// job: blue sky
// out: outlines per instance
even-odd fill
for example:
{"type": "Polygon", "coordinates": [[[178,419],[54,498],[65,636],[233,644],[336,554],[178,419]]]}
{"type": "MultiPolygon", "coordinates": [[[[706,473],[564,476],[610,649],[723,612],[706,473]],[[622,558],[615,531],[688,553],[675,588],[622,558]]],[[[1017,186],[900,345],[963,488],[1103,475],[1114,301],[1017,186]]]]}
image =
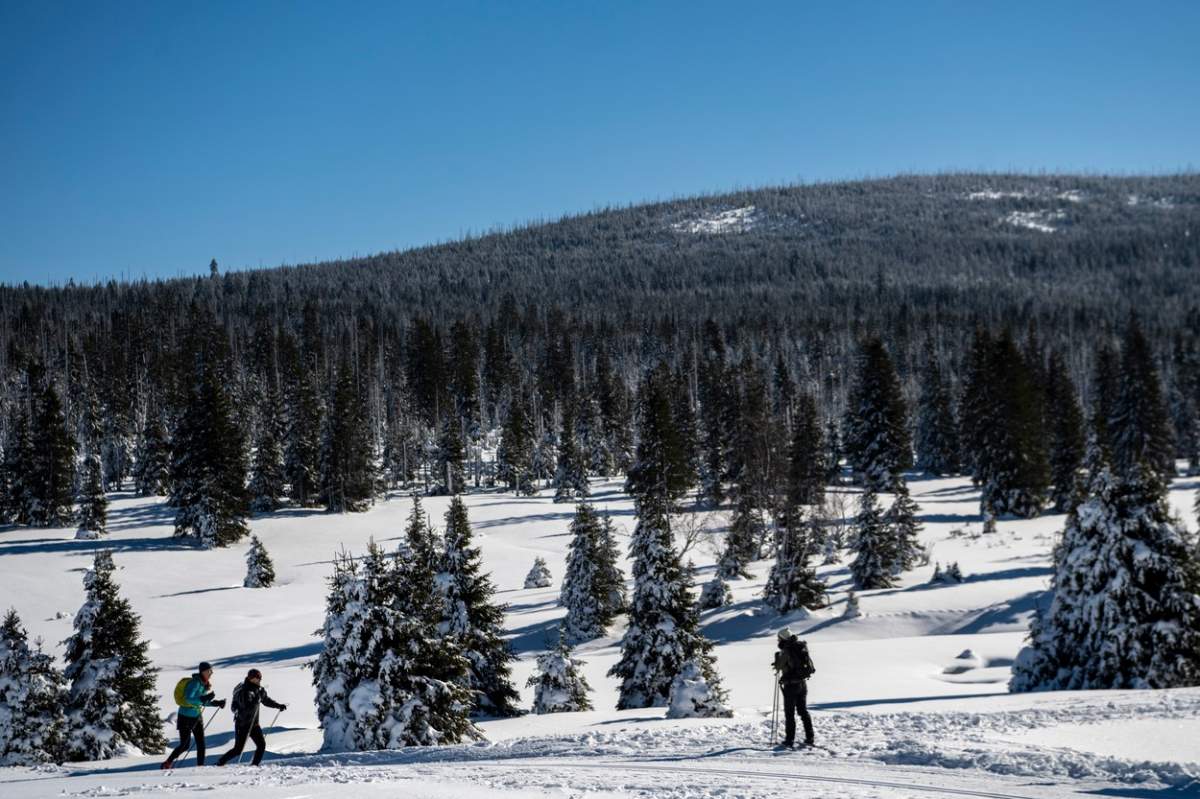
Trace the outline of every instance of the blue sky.
{"type": "Polygon", "coordinates": [[[214,256],[225,270],[297,263],[420,245],[504,225],[601,207],[739,187],[948,169],[1158,172],[1200,167],[1200,2],[679,2],[312,3],[296,2],[5,2],[0,10],[0,281],[47,283],[203,273],[214,256]]]}

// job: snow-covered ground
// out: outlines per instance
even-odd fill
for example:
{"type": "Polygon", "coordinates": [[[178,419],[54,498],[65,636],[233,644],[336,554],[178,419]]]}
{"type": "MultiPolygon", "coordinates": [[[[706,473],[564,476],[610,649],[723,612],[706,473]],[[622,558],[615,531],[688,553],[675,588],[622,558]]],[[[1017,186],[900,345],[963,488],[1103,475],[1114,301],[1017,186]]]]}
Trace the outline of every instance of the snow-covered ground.
{"type": "MultiPolygon", "coordinates": [[[[960,564],[964,583],[929,585],[934,564],[906,573],[897,588],[861,593],[861,618],[843,619],[849,577],[844,563],[820,568],[829,585],[831,605],[825,610],[779,616],[764,609],[759,596],[770,562],[755,563],[753,579],[732,582],[734,604],[702,615],[736,715],[722,720],[665,720],[664,709],[614,711],[617,683],[605,675],[618,656],[621,629],[579,648],[597,711],[483,722],[489,742],[458,747],[353,755],[321,755],[307,662],[315,655],[331,558],[341,548],[360,553],[370,538],[395,548],[412,501],[399,495],[364,514],[337,516],[293,509],[252,520],[275,563],[279,584],[271,589],[242,589],[247,542],[227,550],[197,551],[172,539],[171,511],[154,500],[115,496],[107,541],[75,541],[74,530],[0,530],[0,608],[15,606],[29,630],[60,651],[83,593],[80,578],[97,546],[113,548],[122,591],[140,614],[160,675],[164,719],[173,709],[168,693],[201,659],[213,662],[218,696],[226,696],[250,667],[262,668],[270,694],[290,706],[267,729],[269,753],[265,766],[157,771],[159,755],[41,769],[0,769],[0,797],[159,795],[204,791],[206,795],[243,797],[410,796],[889,796],[940,795],[1055,797],[1092,793],[1122,796],[1200,795],[1200,688],[1162,692],[1093,692],[1007,695],[1005,683],[1031,613],[1050,577],[1049,551],[1063,518],[1000,522],[997,534],[982,535],[977,492],[965,479],[913,480],[934,562],[960,564]],[[820,750],[780,753],[770,748],[772,695],[770,664],[777,630],[786,624],[809,640],[817,671],[809,686],[820,750]]],[[[573,506],[554,504],[546,491],[535,498],[476,493],[466,499],[482,552],[508,610],[507,628],[520,659],[514,677],[528,706],[533,690],[523,688],[538,653],[554,640],[562,610],[556,604],[573,506]],[[537,555],[545,558],[556,580],[553,588],[523,589],[524,578],[537,555]]],[[[627,533],[633,526],[632,505],[616,482],[593,484],[594,501],[627,533]]],[[[229,712],[219,712],[209,728],[209,751],[224,752],[232,736],[229,712]]],[[[1171,502],[1192,527],[1194,480],[1179,480],[1171,502]]],[[[703,539],[688,552],[703,582],[713,573],[712,542],[703,539]]],[[[445,497],[423,500],[436,521],[447,509],[445,497]]],[[[709,524],[719,539],[725,518],[714,513],[709,524]]]]}

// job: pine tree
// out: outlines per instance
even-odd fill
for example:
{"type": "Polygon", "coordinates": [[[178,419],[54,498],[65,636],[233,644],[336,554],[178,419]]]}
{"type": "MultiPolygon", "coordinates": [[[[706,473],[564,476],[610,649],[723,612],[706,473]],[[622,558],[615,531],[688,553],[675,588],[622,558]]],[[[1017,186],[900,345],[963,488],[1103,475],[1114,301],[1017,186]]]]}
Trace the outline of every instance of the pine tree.
{"type": "Polygon", "coordinates": [[[246,470],[241,435],[233,418],[230,400],[216,368],[211,365],[203,369],[189,395],[187,408],[175,432],[172,463],[172,504],[176,506],[175,536],[194,537],[201,547],[228,546],[249,534],[246,521],[249,511],[249,498],[245,488],[246,470]]]}
{"type": "Polygon", "coordinates": [[[971,475],[975,484],[982,483],[980,455],[984,452],[987,434],[996,426],[995,415],[996,408],[991,396],[993,376],[992,369],[994,342],[992,336],[986,329],[976,327],[966,361],[959,405],[959,438],[963,455],[963,466],[971,475]]]}
{"type": "Polygon", "coordinates": [[[499,478],[507,483],[510,491],[518,495],[531,495],[537,491],[533,485],[532,463],[533,435],[532,428],[523,399],[515,395],[510,404],[497,454],[499,478]]]}
{"type": "Polygon", "coordinates": [[[732,717],[732,711],[728,706],[727,692],[723,689],[718,678],[706,664],[696,659],[691,659],[684,662],[672,682],[666,718],[697,718],[732,717]]]}
{"type": "Polygon", "coordinates": [[[728,584],[718,571],[710,581],[703,585],[698,601],[698,609],[703,610],[715,609],[726,606],[732,603],[732,594],[728,584]]]}
{"type": "Polygon", "coordinates": [[[1131,319],[1123,340],[1118,394],[1107,421],[1112,449],[1112,465],[1117,476],[1127,475],[1140,465],[1151,468],[1160,480],[1168,480],[1175,475],[1174,452],[1174,435],[1153,353],[1136,319],[1131,319]]]}
{"type": "Polygon", "coordinates": [[[539,556],[535,558],[535,561],[530,571],[526,576],[523,587],[527,589],[543,588],[550,587],[553,583],[553,579],[545,559],[539,556]]]}
{"type": "Polygon", "coordinates": [[[252,536],[251,545],[246,557],[247,565],[247,571],[243,585],[247,588],[267,588],[274,584],[275,576],[273,563],[258,536],[252,536]]]}
{"type": "Polygon", "coordinates": [[[860,608],[859,600],[856,593],[853,589],[848,592],[845,606],[841,617],[849,619],[862,617],[864,615],[860,608]]]}
{"type": "Polygon", "coordinates": [[[559,602],[567,610],[560,631],[567,642],[576,643],[602,636],[611,618],[605,613],[606,599],[606,587],[602,585],[599,557],[600,539],[603,533],[599,518],[591,504],[582,503],[577,506],[570,528],[571,539],[568,545],[565,569],[559,602]]]}
{"type": "Polygon", "coordinates": [[[158,709],[154,668],[148,655],[149,642],[140,638],[140,619],[132,610],[127,600],[120,597],[113,575],[115,569],[110,551],[102,550],[96,553],[93,568],[85,573],[86,600],[74,619],[75,633],[66,640],[66,679],[71,683],[66,708],[70,729],[68,758],[72,760],[98,760],[113,758],[127,745],[148,752],[160,752],[165,744],[158,709]]]}
{"type": "Polygon", "coordinates": [[[788,507],[820,505],[824,501],[825,485],[829,470],[826,460],[827,454],[815,400],[811,394],[803,393],[797,397],[789,454],[787,496],[788,507]]]}
{"type": "Polygon", "coordinates": [[[272,387],[265,394],[259,408],[259,425],[250,480],[251,508],[257,512],[273,512],[281,506],[285,491],[285,476],[283,452],[282,448],[284,435],[278,397],[272,387]]]}
{"type": "Polygon", "coordinates": [[[1091,480],[1090,497],[1071,514],[1056,552],[1049,607],[1039,607],[1031,625],[1029,642],[1014,664],[1010,691],[1167,688],[1200,684],[1200,553],[1182,525],[1170,516],[1161,479],[1154,467],[1135,464],[1125,479],[1117,478],[1105,467],[1091,480]]]}
{"type": "Polygon", "coordinates": [[[930,357],[922,377],[921,391],[918,403],[916,434],[916,467],[925,473],[936,476],[957,474],[961,471],[958,425],[955,418],[951,393],[936,358],[930,357]]]}
{"type": "Polygon", "coordinates": [[[877,492],[891,490],[895,480],[902,472],[912,466],[912,445],[908,422],[908,412],[899,378],[890,356],[879,338],[869,338],[863,342],[858,359],[856,380],[849,401],[844,447],[854,471],[864,484],[877,492]]]}
{"type": "Polygon", "coordinates": [[[83,479],[81,484],[78,520],[77,539],[96,539],[105,534],[107,518],[107,500],[103,490],[101,460],[99,454],[93,453],[86,456],[83,465],[83,479]]]}
{"type": "Polygon", "coordinates": [[[169,493],[171,461],[170,446],[161,414],[156,412],[147,413],[146,421],[136,454],[133,473],[136,493],[140,496],[165,495],[169,493]]]}
{"type": "Polygon", "coordinates": [[[825,441],[826,453],[825,460],[827,468],[826,483],[833,484],[840,484],[842,479],[842,470],[841,461],[843,456],[842,439],[839,425],[836,417],[831,416],[827,419],[825,433],[825,441]]]}
{"type": "Polygon", "coordinates": [[[35,650],[29,646],[26,633],[15,610],[9,609],[0,628],[0,766],[32,766],[43,763],[60,763],[64,758],[65,719],[63,712],[65,693],[63,678],[55,666],[53,657],[43,652],[39,641],[35,650]]]}
{"type": "Polygon", "coordinates": [[[536,714],[585,711],[594,709],[587,695],[591,690],[582,671],[585,662],[572,656],[572,649],[560,629],[560,637],[556,648],[537,657],[535,670],[526,683],[527,687],[535,687],[533,710],[536,714]]]}
{"type": "Polygon", "coordinates": [[[601,617],[606,625],[618,615],[627,611],[628,601],[624,573],[620,566],[621,551],[616,538],[616,531],[610,516],[606,514],[601,518],[600,534],[594,555],[597,569],[596,582],[596,596],[603,599],[601,617]]]}
{"type": "Polygon", "coordinates": [[[336,382],[322,436],[320,454],[320,484],[321,498],[330,513],[359,512],[364,511],[373,503],[377,478],[375,464],[373,442],[367,418],[367,404],[361,395],[353,373],[348,367],[343,367],[336,382]]]}
{"type": "Polygon", "coordinates": [[[284,469],[291,499],[298,507],[308,507],[319,503],[320,461],[322,415],[319,397],[311,375],[303,371],[297,378],[295,389],[288,411],[284,469]]]}
{"type": "Polygon", "coordinates": [[[767,540],[766,514],[774,509],[778,490],[785,479],[786,455],[779,443],[787,439],[776,418],[772,416],[765,378],[759,368],[752,364],[745,364],[742,370],[743,387],[739,401],[734,453],[730,458],[731,468],[729,475],[735,500],[735,509],[729,544],[738,547],[736,552],[727,547],[723,572],[727,579],[733,579],[749,561],[760,557],[767,540]]]}
{"type": "Polygon", "coordinates": [[[668,476],[669,462],[661,454],[647,451],[645,438],[639,447],[638,482],[643,490],[637,501],[638,522],[630,546],[635,584],[620,661],[610,669],[609,675],[622,679],[617,709],[659,706],[666,704],[675,677],[687,661],[695,659],[709,682],[717,680],[711,653],[712,645],[699,630],[698,617],[690,592],[690,579],[674,547],[669,519],[670,495],[668,476]]]}
{"type": "Polygon", "coordinates": [[[436,463],[435,484],[435,494],[457,494],[466,489],[464,466],[466,459],[465,445],[458,420],[448,416],[444,421],[438,439],[438,457],[436,463]]]}
{"type": "Polygon", "coordinates": [[[30,524],[40,527],[59,527],[69,525],[73,520],[73,494],[76,447],[74,438],[68,433],[61,403],[52,382],[46,381],[35,406],[34,424],[32,430],[32,455],[29,485],[31,495],[30,524]]]}
{"type": "Polygon", "coordinates": [[[806,517],[803,512],[789,513],[788,524],[781,529],[779,547],[764,590],[764,602],[779,613],[787,613],[802,607],[814,609],[825,606],[826,587],[810,564],[810,557],[814,550],[814,541],[819,535],[819,521],[811,510],[806,517]]]}
{"type": "Polygon", "coordinates": [[[751,577],[747,567],[749,563],[758,557],[761,543],[766,537],[767,526],[760,508],[754,506],[754,496],[749,493],[740,493],[730,524],[724,548],[718,562],[718,573],[727,580],[751,577]]]}
{"type": "Polygon", "coordinates": [[[479,550],[471,546],[472,534],[465,505],[459,496],[452,499],[446,515],[445,550],[439,582],[444,593],[444,607],[439,632],[457,641],[469,663],[468,675],[464,684],[476,693],[476,711],[490,715],[511,716],[519,712],[515,704],[519,697],[511,682],[511,664],[517,658],[502,636],[505,606],[493,603],[495,589],[488,575],[482,574],[479,550]]]}
{"type": "Polygon", "coordinates": [[[1048,368],[1046,398],[1046,412],[1050,437],[1050,478],[1052,486],[1051,500],[1055,509],[1060,512],[1069,510],[1077,489],[1078,474],[1085,455],[1084,421],[1076,390],[1060,354],[1056,352],[1051,354],[1048,368]]]}
{"type": "Polygon", "coordinates": [[[875,492],[868,486],[860,498],[860,509],[855,521],[854,540],[853,547],[856,552],[856,559],[849,565],[856,589],[867,590],[892,587],[895,570],[896,556],[894,539],[881,515],[875,492]]]}
{"type": "Polygon", "coordinates": [[[639,434],[635,463],[629,468],[626,489],[635,499],[662,490],[672,505],[684,496],[693,482],[695,475],[691,468],[691,454],[686,450],[676,416],[676,407],[672,396],[673,378],[665,364],[661,363],[647,374],[638,396],[639,434]]]}
{"type": "Polygon", "coordinates": [[[924,551],[919,538],[922,527],[916,516],[919,506],[912,500],[906,481],[901,478],[894,489],[895,495],[893,502],[883,517],[883,522],[891,536],[894,555],[893,568],[894,573],[914,568],[919,563],[924,551]]]}
{"type": "Polygon", "coordinates": [[[31,524],[33,519],[34,494],[33,489],[33,471],[34,449],[32,432],[24,402],[18,402],[10,419],[4,450],[4,482],[5,493],[2,497],[6,519],[17,524],[31,524]]]}
{"type": "Polygon", "coordinates": [[[555,502],[571,502],[588,497],[590,493],[585,456],[579,445],[576,434],[574,402],[566,402],[563,407],[561,431],[559,435],[555,481],[556,492],[554,498],[555,502]]]}

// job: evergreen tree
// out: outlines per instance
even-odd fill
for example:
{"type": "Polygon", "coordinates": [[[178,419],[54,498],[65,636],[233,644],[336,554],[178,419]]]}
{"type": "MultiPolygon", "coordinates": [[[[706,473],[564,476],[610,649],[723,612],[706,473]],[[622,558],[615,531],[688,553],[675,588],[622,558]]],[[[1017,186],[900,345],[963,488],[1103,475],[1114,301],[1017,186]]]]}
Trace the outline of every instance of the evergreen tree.
{"type": "Polygon", "coordinates": [[[32,523],[34,502],[33,479],[34,444],[28,415],[24,402],[19,402],[13,410],[5,443],[3,465],[5,494],[2,498],[4,509],[3,516],[12,523],[28,525],[32,523]]]}
{"type": "Polygon", "coordinates": [[[698,600],[698,606],[700,610],[714,609],[726,606],[732,603],[732,594],[728,584],[718,570],[711,581],[704,584],[698,600]]]}
{"type": "Polygon", "coordinates": [[[367,405],[360,393],[353,372],[347,367],[343,367],[336,382],[322,436],[320,454],[320,487],[322,500],[330,513],[359,512],[366,510],[373,503],[377,476],[374,457],[374,447],[366,413],[367,405]]]}
{"type": "Polygon", "coordinates": [[[609,440],[605,434],[599,403],[594,397],[579,399],[581,411],[578,428],[582,458],[587,471],[605,478],[611,477],[615,473],[616,464],[609,440]]]}
{"type": "Polygon", "coordinates": [[[764,602],[779,613],[787,613],[802,607],[816,609],[825,606],[826,585],[819,578],[810,563],[814,540],[819,536],[819,521],[811,511],[806,517],[802,512],[788,515],[788,524],[781,529],[781,538],[775,559],[764,589],[764,602]]]}
{"type": "Polygon", "coordinates": [[[535,688],[533,710],[536,714],[585,711],[594,709],[587,695],[591,690],[582,671],[585,662],[573,657],[570,645],[560,630],[559,641],[555,649],[537,656],[535,672],[529,677],[526,686],[535,688]]]}
{"type": "Polygon", "coordinates": [[[533,431],[523,399],[518,396],[513,396],[502,432],[501,440],[497,453],[498,477],[507,483],[510,491],[518,495],[533,495],[536,491],[533,485],[532,461],[533,457],[533,431]]]}
{"type": "Polygon", "coordinates": [[[732,717],[732,711],[728,706],[727,692],[722,688],[719,679],[712,670],[710,665],[696,659],[691,659],[684,662],[672,682],[666,717],[671,718],[697,718],[732,717]]]}
{"type": "Polygon", "coordinates": [[[736,504],[726,539],[725,547],[718,561],[718,573],[727,580],[751,577],[747,565],[759,556],[761,543],[766,536],[767,526],[760,508],[754,506],[754,496],[749,493],[740,493],[736,504]]]}
{"type": "Polygon", "coordinates": [[[545,559],[539,556],[535,558],[535,561],[530,571],[526,576],[523,587],[527,589],[543,588],[550,587],[553,583],[553,579],[545,559]]]}
{"type": "Polygon", "coordinates": [[[288,408],[284,470],[291,500],[299,507],[309,507],[319,503],[321,434],[322,428],[322,417],[320,400],[311,375],[305,371],[297,376],[295,391],[288,408]]]}
{"type": "Polygon", "coordinates": [[[894,555],[893,568],[894,573],[914,568],[919,563],[924,551],[919,539],[922,526],[915,515],[920,508],[912,499],[906,482],[901,478],[894,489],[895,495],[893,502],[883,517],[883,521],[892,539],[892,547],[894,555]]]}
{"type": "Polygon", "coordinates": [[[742,391],[739,401],[734,453],[730,459],[735,511],[731,526],[731,543],[739,548],[736,553],[727,548],[729,556],[723,569],[724,576],[731,580],[738,572],[733,562],[741,557],[741,568],[750,560],[760,557],[767,538],[766,514],[774,509],[777,494],[785,478],[786,455],[779,443],[787,439],[772,413],[765,379],[761,370],[751,363],[742,368],[742,391]]]}
{"type": "Polygon", "coordinates": [[[690,465],[691,455],[686,450],[676,419],[676,407],[672,397],[673,380],[665,364],[660,364],[648,373],[640,389],[638,398],[639,432],[635,463],[629,468],[626,489],[636,499],[662,490],[672,505],[686,494],[695,477],[690,465]]]}
{"type": "Polygon", "coordinates": [[[991,396],[993,377],[992,365],[994,353],[994,340],[986,329],[976,327],[967,357],[959,407],[959,438],[963,455],[963,466],[971,474],[975,485],[982,482],[980,455],[984,452],[988,432],[996,426],[995,413],[996,407],[991,396]]]}
{"type": "Polygon", "coordinates": [[[1128,475],[1138,464],[1150,468],[1160,480],[1168,480],[1175,475],[1174,452],[1174,434],[1153,354],[1137,320],[1131,319],[1123,340],[1118,394],[1107,421],[1112,447],[1112,464],[1117,476],[1128,475]]]}
{"type": "Polygon", "coordinates": [[[571,539],[568,545],[565,570],[559,600],[560,604],[567,609],[560,631],[567,642],[576,643],[602,636],[612,616],[606,613],[608,587],[603,585],[601,578],[601,551],[603,531],[600,519],[590,504],[582,503],[577,506],[570,528],[571,539]]]}
{"type": "Polygon", "coordinates": [[[731,430],[727,423],[730,413],[729,389],[724,345],[716,325],[710,320],[705,327],[709,350],[701,359],[698,377],[698,397],[700,406],[701,476],[701,498],[708,507],[719,507],[724,500],[724,491],[722,479],[727,470],[731,430]]]}
{"type": "Polygon", "coordinates": [[[856,589],[867,590],[892,587],[895,571],[896,555],[894,538],[881,516],[875,492],[868,486],[860,498],[860,509],[855,521],[854,540],[853,546],[857,558],[849,565],[856,589]]]}
{"type": "Polygon", "coordinates": [[[203,369],[189,395],[187,408],[175,432],[172,463],[172,504],[176,506],[175,536],[193,536],[201,547],[228,546],[248,534],[246,521],[249,511],[249,498],[245,488],[246,469],[240,432],[233,418],[230,400],[216,368],[210,366],[203,369]]]}
{"type": "Polygon", "coordinates": [[[118,592],[111,552],[104,550],[96,552],[93,566],[84,576],[86,600],[74,618],[74,633],[66,642],[66,678],[70,685],[66,709],[70,730],[68,738],[68,758],[72,760],[96,760],[113,758],[127,745],[148,752],[161,752],[165,743],[158,713],[155,671],[148,655],[149,642],[140,638],[140,619],[118,592]]]}
{"type": "Polygon", "coordinates": [[[1200,684],[1200,553],[1182,525],[1170,515],[1160,477],[1153,467],[1135,463],[1127,477],[1120,479],[1103,467],[1091,482],[1089,499],[1072,512],[1056,552],[1049,607],[1039,607],[1030,629],[1029,642],[1014,664],[1010,691],[1180,687],[1200,684]]]}
{"type": "Polygon", "coordinates": [[[1060,512],[1069,510],[1077,490],[1078,476],[1085,454],[1084,424],[1083,413],[1077,397],[1077,393],[1059,353],[1053,352],[1048,365],[1046,400],[1046,414],[1050,437],[1050,478],[1052,486],[1051,500],[1055,509],[1060,512]]]}
{"type": "Polygon", "coordinates": [[[472,534],[464,502],[457,496],[452,499],[446,516],[445,551],[439,582],[444,593],[444,607],[439,632],[456,640],[469,664],[465,685],[476,693],[476,711],[490,715],[509,716],[519,712],[515,704],[519,697],[511,682],[511,663],[518,659],[502,636],[505,606],[494,604],[495,589],[489,576],[481,573],[480,550],[471,546],[472,534]]]}
{"type": "Polygon", "coordinates": [[[97,452],[86,456],[83,465],[83,477],[80,493],[80,504],[78,516],[78,529],[76,535],[76,539],[95,539],[105,534],[107,517],[107,500],[103,490],[101,458],[97,452]]]}
{"type": "Polygon", "coordinates": [[[925,473],[936,476],[957,474],[961,471],[959,438],[950,389],[935,358],[930,357],[922,377],[916,424],[916,467],[925,473]]]}
{"type": "Polygon", "coordinates": [[[0,766],[33,766],[44,763],[59,763],[64,759],[65,719],[63,713],[65,698],[63,678],[55,666],[53,657],[43,652],[39,641],[35,650],[29,646],[26,633],[15,610],[9,609],[0,628],[0,766]]]}
{"type": "Polygon", "coordinates": [[[861,481],[875,491],[890,491],[899,474],[912,466],[912,445],[908,422],[908,412],[899,378],[890,356],[880,339],[876,337],[864,340],[858,359],[856,380],[849,399],[844,446],[852,468],[861,481]]]}
{"type": "Polygon", "coordinates": [[[625,576],[620,566],[621,551],[616,538],[616,531],[609,515],[601,516],[599,532],[592,556],[596,569],[594,595],[597,599],[599,609],[599,617],[603,626],[607,627],[617,615],[625,612],[629,608],[625,582],[625,576]]]}
{"type": "Polygon", "coordinates": [[[832,484],[840,484],[842,475],[841,460],[843,456],[842,441],[839,425],[836,417],[831,416],[827,419],[825,433],[825,441],[826,453],[825,460],[827,468],[826,482],[832,484]]]}
{"type": "Polygon", "coordinates": [[[820,505],[824,500],[824,489],[829,470],[826,460],[827,452],[814,398],[810,394],[802,393],[797,398],[789,454],[787,496],[787,505],[791,507],[820,505]]]}
{"type": "Polygon", "coordinates": [[[841,617],[849,619],[862,617],[864,615],[860,608],[858,596],[852,588],[848,593],[845,606],[841,617]]]}
{"type": "Polygon", "coordinates": [[[274,566],[265,548],[257,536],[252,536],[251,545],[246,557],[247,565],[247,571],[243,585],[247,588],[267,588],[274,584],[275,577],[274,566]]]}
{"type": "Polygon", "coordinates": [[[166,431],[161,414],[156,412],[147,413],[146,421],[135,457],[133,473],[136,493],[140,496],[167,495],[170,490],[171,453],[166,431]]]}
{"type": "Polygon", "coordinates": [[[69,525],[73,520],[73,494],[76,446],[74,438],[68,433],[61,403],[52,383],[47,381],[36,403],[32,439],[31,474],[29,484],[31,497],[30,524],[40,527],[59,527],[69,525]]]}
{"type": "Polygon", "coordinates": [[[278,396],[272,387],[265,394],[259,409],[259,425],[249,486],[252,509],[257,512],[273,512],[281,506],[285,491],[285,474],[283,452],[284,433],[278,396]]]}
{"type": "Polygon", "coordinates": [[[464,465],[466,460],[465,443],[462,436],[459,423],[455,418],[447,417],[444,421],[438,439],[438,453],[435,476],[436,494],[457,494],[466,489],[464,465]]]}
{"type": "Polygon", "coordinates": [[[561,429],[558,442],[557,465],[555,480],[556,491],[554,498],[555,502],[571,502],[588,497],[590,493],[587,474],[587,465],[584,452],[580,448],[576,435],[574,402],[566,402],[563,408],[561,429]]]}

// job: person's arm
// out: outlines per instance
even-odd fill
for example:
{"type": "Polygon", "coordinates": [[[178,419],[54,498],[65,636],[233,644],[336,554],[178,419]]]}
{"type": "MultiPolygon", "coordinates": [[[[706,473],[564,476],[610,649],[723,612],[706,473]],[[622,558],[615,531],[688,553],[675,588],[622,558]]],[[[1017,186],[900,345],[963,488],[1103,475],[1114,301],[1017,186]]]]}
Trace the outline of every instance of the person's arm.
{"type": "Polygon", "coordinates": [[[261,703],[269,708],[279,710],[283,710],[287,707],[285,704],[279,703],[270,698],[264,688],[260,693],[260,697],[261,703]]]}
{"type": "Polygon", "coordinates": [[[214,704],[214,693],[208,690],[202,681],[197,679],[192,679],[188,684],[185,690],[184,698],[189,706],[198,709],[214,704]]]}

